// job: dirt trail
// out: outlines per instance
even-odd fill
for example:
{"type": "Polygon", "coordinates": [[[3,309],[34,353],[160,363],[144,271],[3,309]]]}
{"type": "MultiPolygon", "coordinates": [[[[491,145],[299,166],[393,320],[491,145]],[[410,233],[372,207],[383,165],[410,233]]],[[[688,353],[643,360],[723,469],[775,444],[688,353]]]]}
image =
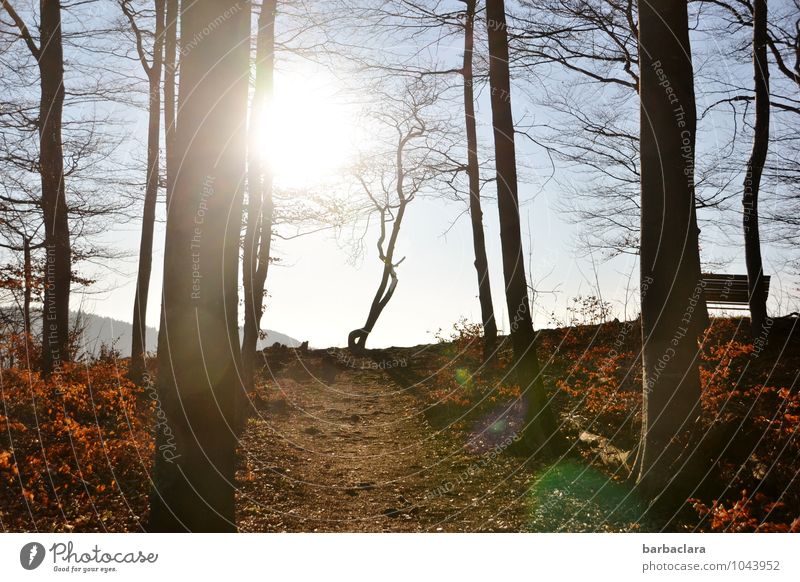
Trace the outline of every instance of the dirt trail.
{"type": "Polygon", "coordinates": [[[586,471],[569,463],[544,475],[518,457],[498,453],[503,439],[489,431],[475,437],[447,426],[436,430],[426,418],[424,401],[395,382],[387,370],[371,367],[371,361],[341,361],[318,351],[301,357],[291,350],[290,362],[272,368],[273,377],[266,400],[256,399],[257,416],[250,420],[241,441],[237,519],[241,531],[261,532],[288,531],[414,532],[429,531],[588,531],[621,529],[608,520],[607,511],[593,500],[598,489],[609,491],[606,478],[597,479],[576,497],[569,488],[586,487],[586,471]]]}
{"type": "Polygon", "coordinates": [[[259,417],[250,420],[240,447],[238,518],[241,531],[497,531],[518,529],[522,520],[518,498],[524,491],[527,475],[517,470],[520,462],[489,454],[480,455],[464,448],[463,436],[448,430],[437,431],[427,422],[421,401],[395,383],[384,369],[372,368],[369,360],[333,363],[315,355],[291,363],[274,377],[283,396],[260,406],[259,417]],[[487,477],[496,485],[490,493],[486,492],[487,477]]]}

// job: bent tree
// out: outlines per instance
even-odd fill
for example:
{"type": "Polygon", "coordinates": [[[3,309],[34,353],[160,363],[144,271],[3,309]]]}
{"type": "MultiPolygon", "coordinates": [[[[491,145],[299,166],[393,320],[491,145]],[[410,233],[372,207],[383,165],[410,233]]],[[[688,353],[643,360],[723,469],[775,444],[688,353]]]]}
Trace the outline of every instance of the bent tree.
{"type": "Polygon", "coordinates": [[[486,9],[487,26],[489,33],[489,70],[493,129],[496,165],[498,206],[505,287],[516,378],[522,392],[522,402],[526,408],[522,444],[531,451],[543,446],[555,435],[555,419],[546,398],[538,359],[525,271],[520,219],[513,117],[511,104],[508,39],[504,0],[487,0],[486,9]]]}
{"type": "MultiPolygon", "coordinates": [[[[401,31],[402,43],[418,43],[421,36],[432,34],[443,38],[463,34],[463,49],[461,65],[456,68],[437,61],[412,62],[403,54],[401,62],[391,63],[385,51],[374,52],[374,47],[366,50],[366,55],[358,58],[369,63],[370,68],[391,75],[400,75],[412,78],[445,78],[455,74],[461,77],[464,133],[452,136],[460,142],[465,139],[466,152],[466,162],[454,168],[458,174],[465,173],[467,181],[466,194],[472,233],[473,263],[477,276],[477,292],[481,314],[484,353],[486,360],[494,352],[497,341],[497,326],[493,306],[484,231],[477,132],[475,113],[474,67],[475,23],[478,0],[458,0],[464,7],[456,11],[447,3],[424,0],[388,0],[383,2],[368,2],[358,15],[360,28],[362,21],[378,23],[385,28],[390,21],[396,34],[401,31]]],[[[461,184],[457,188],[455,177],[446,187],[453,190],[458,201],[462,201],[461,184]]]]}
{"type": "Polygon", "coordinates": [[[348,348],[354,353],[363,353],[367,339],[372,331],[378,319],[394,294],[399,280],[397,274],[396,269],[404,259],[395,262],[394,255],[400,230],[407,206],[414,196],[402,193],[397,202],[381,201],[370,194],[370,196],[379,215],[380,225],[380,233],[376,244],[379,259],[383,264],[380,282],[370,306],[366,320],[362,327],[352,331],[348,336],[348,348]],[[387,231],[388,225],[392,226],[387,239],[387,231]]]}
{"type": "Polygon", "coordinates": [[[645,0],[639,2],[641,175],[641,234],[640,261],[643,352],[643,402],[642,439],[638,458],[638,481],[656,494],[662,494],[672,483],[681,484],[677,478],[682,473],[680,437],[685,434],[699,409],[700,388],[697,341],[708,323],[702,287],[694,191],[694,171],[696,110],[686,1],[674,0],[655,3],[645,0]]]}
{"type": "Polygon", "coordinates": [[[167,212],[162,310],[162,332],[158,348],[158,426],[149,530],[154,531],[234,531],[234,451],[236,440],[232,423],[240,360],[237,318],[239,241],[245,168],[250,18],[249,4],[236,0],[197,0],[182,3],[180,101],[178,110],[176,144],[179,163],[167,212]]]}
{"type": "Polygon", "coordinates": [[[404,259],[396,260],[395,253],[398,239],[407,208],[427,181],[439,174],[441,169],[435,160],[437,153],[424,138],[437,130],[424,118],[426,110],[433,106],[437,99],[435,92],[419,83],[405,88],[405,94],[396,100],[397,106],[377,115],[378,122],[388,130],[394,138],[392,149],[387,155],[391,160],[387,163],[380,159],[380,153],[368,160],[364,167],[372,169],[376,176],[369,176],[367,171],[358,172],[355,177],[369,201],[371,213],[377,213],[379,220],[379,232],[376,244],[379,260],[383,265],[380,282],[372,301],[364,326],[349,332],[348,347],[353,353],[363,353],[367,340],[377,321],[394,294],[398,283],[397,268],[404,259]]]}

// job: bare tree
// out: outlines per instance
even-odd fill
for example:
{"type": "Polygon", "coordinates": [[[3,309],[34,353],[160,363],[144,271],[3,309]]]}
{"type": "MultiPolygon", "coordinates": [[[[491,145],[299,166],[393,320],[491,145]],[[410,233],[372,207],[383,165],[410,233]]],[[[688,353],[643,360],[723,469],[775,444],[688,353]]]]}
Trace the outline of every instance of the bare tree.
{"type": "Polygon", "coordinates": [[[546,0],[539,2],[524,0],[512,18],[511,65],[521,78],[538,88],[532,95],[537,106],[549,113],[545,116],[537,116],[538,125],[532,126],[524,119],[518,120],[518,132],[560,162],[558,170],[569,168],[572,176],[581,176],[560,185],[564,194],[560,202],[566,216],[580,226],[580,243],[588,250],[600,249],[612,256],[624,253],[636,253],[638,249],[639,210],[638,130],[635,118],[639,72],[635,0],[612,1],[604,0],[546,0]],[[559,83],[565,76],[571,83],[559,83]]]}
{"type": "Polygon", "coordinates": [[[20,37],[38,63],[40,87],[38,127],[39,137],[39,163],[41,178],[41,203],[44,219],[44,244],[47,255],[47,273],[44,297],[44,309],[42,346],[43,352],[42,370],[48,374],[58,370],[62,362],[69,359],[69,306],[72,259],[66,197],[62,134],[62,120],[65,96],[63,43],[61,25],[61,1],[42,2],[39,27],[40,39],[38,45],[28,27],[8,0],[2,0],[2,5],[16,27],[20,37]]]}
{"type": "Polygon", "coordinates": [[[696,111],[687,6],[682,0],[673,0],[656,4],[645,0],[639,3],[641,130],[641,250],[640,267],[643,350],[643,395],[642,440],[638,460],[638,481],[658,497],[673,485],[689,483],[678,478],[682,473],[680,436],[686,434],[699,410],[700,390],[697,341],[707,324],[701,277],[694,200],[694,171],[696,111]]]}
{"type": "Polygon", "coordinates": [[[236,0],[198,0],[183,4],[181,15],[181,51],[180,100],[177,117],[176,153],[181,161],[167,212],[162,312],[162,331],[158,348],[159,373],[157,383],[161,412],[166,419],[155,436],[157,445],[149,527],[150,531],[234,531],[234,452],[236,441],[233,419],[241,355],[238,334],[238,269],[243,189],[246,167],[246,128],[249,74],[250,5],[236,0]]]}
{"type": "Polygon", "coordinates": [[[130,0],[119,0],[119,4],[129,24],[135,39],[137,54],[148,83],[148,123],[147,146],[147,168],[140,243],[139,250],[139,264],[133,308],[130,377],[137,383],[141,382],[145,367],[146,335],[146,319],[152,263],[154,233],[156,209],[160,178],[161,92],[165,18],[165,0],[154,0],[154,26],[151,57],[147,54],[145,34],[138,20],[140,16],[130,0]]]}
{"type": "Polygon", "coordinates": [[[405,258],[398,260],[395,256],[397,244],[407,207],[428,182],[442,175],[445,171],[438,150],[432,146],[431,138],[441,127],[426,117],[438,98],[436,90],[420,82],[408,84],[399,97],[387,97],[386,111],[375,113],[378,123],[388,129],[393,138],[392,150],[371,156],[355,176],[369,203],[369,212],[377,214],[379,221],[379,232],[376,244],[379,259],[383,266],[379,285],[374,296],[364,325],[350,332],[348,339],[348,348],[355,353],[363,352],[367,340],[381,314],[393,296],[398,283],[397,268],[405,258]],[[387,163],[385,157],[394,158],[387,163]]]}
{"type": "MultiPolygon", "coordinates": [[[[569,179],[559,184],[565,194],[560,203],[565,212],[580,228],[580,245],[591,252],[598,249],[610,256],[638,253],[640,216],[639,197],[639,133],[638,122],[640,59],[638,45],[638,11],[635,0],[545,0],[540,3],[526,0],[521,3],[523,9],[514,15],[511,58],[513,67],[527,78],[538,106],[549,111],[548,116],[538,116],[536,127],[527,127],[523,119],[517,131],[531,138],[534,144],[562,163],[558,169],[570,168],[569,179]],[[538,131],[532,137],[527,129],[538,131]]],[[[738,195],[730,186],[730,172],[724,156],[708,150],[698,161],[695,192],[697,208],[722,210],[738,195]]],[[[710,221],[715,228],[722,221],[710,221]]]]}
{"type": "Polygon", "coordinates": [[[767,295],[764,284],[760,237],[758,204],[761,181],[770,141],[769,130],[770,105],[769,66],[767,55],[768,36],[767,27],[767,15],[768,9],[766,0],[753,0],[753,57],[755,100],[755,123],[752,152],[747,164],[742,202],[743,206],[743,223],[745,247],[745,260],[748,278],[749,302],[752,332],[754,337],[758,335],[767,317],[767,295]]]}
{"type": "Polygon", "coordinates": [[[171,193],[174,187],[178,161],[176,158],[175,151],[176,119],[176,87],[178,56],[177,51],[177,34],[179,23],[180,0],[165,0],[164,57],[163,63],[164,73],[164,105],[164,117],[166,165],[166,201],[168,206],[171,193]]]}
{"type": "Polygon", "coordinates": [[[491,287],[483,224],[480,167],[475,110],[475,87],[485,80],[487,74],[474,66],[477,0],[458,0],[465,7],[461,10],[453,3],[436,0],[390,0],[382,2],[367,0],[346,0],[334,11],[348,17],[347,26],[355,35],[345,44],[339,44],[333,39],[334,50],[346,61],[356,64],[360,73],[367,71],[375,75],[416,80],[433,79],[440,84],[446,83],[448,78],[460,78],[460,83],[451,87],[461,89],[458,98],[464,105],[463,133],[460,140],[465,140],[466,161],[454,164],[455,173],[446,185],[454,200],[468,205],[471,224],[474,259],[478,285],[478,296],[484,333],[484,351],[487,357],[493,352],[497,341],[497,327],[491,295],[491,287]],[[388,39],[398,47],[417,46],[430,46],[444,42],[450,37],[464,48],[459,63],[447,60],[453,53],[422,58],[421,51],[412,58],[401,49],[397,52],[385,49],[388,39]],[[382,37],[381,50],[375,50],[376,33],[382,37]],[[466,184],[462,184],[459,173],[466,175],[466,184]]]}
{"type": "Polygon", "coordinates": [[[257,347],[260,332],[260,323],[262,315],[266,280],[270,261],[274,211],[272,170],[263,158],[263,152],[259,151],[259,133],[265,131],[264,118],[272,102],[275,54],[275,32],[276,0],[263,0],[259,17],[256,47],[255,88],[251,106],[250,136],[248,170],[248,190],[247,219],[243,255],[244,321],[242,348],[243,378],[248,389],[253,388],[257,347]]]}
{"type": "MultiPolygon", "coordinates": [[[[59,287],[59,311],[70,298],[63,296],[83,286],[83,293],[98,287],[93,275],[83,272],[90,265],[102,265],[105,260],[118,258],[124,253],[98,241],[99,235],[107,233],[110,223],[127,220],[128,190],[134,187],[123,162],[113,154],[124,137],[117,131],[119,120],[94,106],[120,100],[131,91],[122,74],[113,72],[123,67],[108,66],[113,60],[97,65],[97,51],[107,51],[111,42],[118,44],[115,28],[108,30],[102,21],[84,22],[93,3],[63,4],[57,28],[64,40],[60,59],[51,52],[45,57],[38,47],[44,37],[42,28],[27,29],[25,21],[40,21],[40,11],[24,4],[25,13],[16,13],[12,2],[0,6],[4,18],[0,23],[0,96],[0,214],[0,245],[9,255],[8,267],[18,273],[19,293],[13,293],[12,302],[18,304],[22,329],[27,329],[29,365],[45,367],[39,356],[41,344],[34,336],[60,321],[54,303],[56,274],[54,249],[51,244],[54,229],[67,232],[69,251],[69,283],[59,287]],[[67,225],[47,223],[46,215],[52,216],[50,200],[44,202],[43,179],[51,186],[63,183],[63,200],[58,209],[65,208],[67,225]],[[51,112],[42,101],[42,70],[46,62],[64,76],[65,63],[69,63],[67,85],[54,90],[52,78],[45,83],[46,90],[59,104],[51,112]],[[61,181],[52,180],[54,147],[41,145],[52,140],[52,131],[56,131],[61,160],[61,181]],[[60,69],[53,60],[62,62],[60,69]]],[[[57,348],[62,361],[70,360],[80,350],[74,330],[67,329],[67,348],[57,348]]],[[[46,348],[56,345],[57,335],[40,335],[46,348]]],[[[47,26],[54,27],[53,2],[48,5],[47,26]]]]}
{"type": "MultiPolygon", "coordinates": [[[[2,214],[0,221],[0,248],[20,256],[21,270],[18,262],[7,264],[3,269],[4,288],[13,290],[12,294],[19,307],[22,318],[22,331],[29,359],[32,351],[33,327],[32,305],[35,291],[42,288],[43,279],[41,271],[35,274],[34,259],[34,252],[44,247],[42,242],[37,242],[41,224],[33,214],[35,221],[30,220],[32,215],[30,211],[21,211],[12,206],[8,206],[5,197],[0,197],[0,210],[2,214]]],[[[4,319],[9,318],[4,314],[4,319]]]]}
{"type": "Polygon", "coordinates": [[[475,260],[474,264],[477,272],[479,297],[484,334],[484,355],[487,359],[494,351],[497,340],[497,326],[493,306],[483,223],[483,214],[481,200],[480,168],[478,158],[478,149],[474,89],[473,59],[475,36],[475,20],[477,0],[465,0],[463,71],[465,126],[467,145],[467,164],[466,168],[468,176],[470,213],[475,260]]]}
{"type": "Polygon", "coordinates": [[[517,177],[514,122],[511,102],[508,41],[504,0],[487,0],[486,17],[489,39],[491,101],[497,177],[497,192],[507,309],[511,326],[510,333],[514,356],[514,368],[522,393],[523,402],[526,407],[523,444],[532,451],[545,447],[555,434],[555,420],[545,393],[538,360],[525,269],[521,232],[517,177]]]}
{"type": "Polygon", "coordinates": [[[797,186],[800,181],[800,162],[796,154],[800,147],[800,78],[800,0],[793,1],[771,6],[768,22],[768,44],[775,64],[773,70],[777,73],[770,82],[771,108],[774,112],[770,133],[771,160],[766,163],[766,177],[782,191],[780,203],[767,217],[780,228],[776,240],[796,250],[800,231],[800,197],[797,186]]]}
{"type": "Polygon", "coordinates": [[[797,48],[800,44],[800,1],[773,3],[768,12],[767,7],[755,1],[729,2],[721,0],[710,4],[714,10],[708,14],[710,32],[728,39],[722,50],[730,60],[730,68],[737,67],[736,76],[726,72],[712,79],[715,88],[714,101],[704,110],[703,115],[723,106],[730,111],[733,138],[737,143],[750,144],[750,151],[739,154],[747,160],[742,164],[740,156],[732,157],[726,168],[730,175],[738,177],[744,165],[742,194],[745,261],[750,284],[752,330],[757,334],[763,331],[759,321],[766,319],[766,295],[762,286],[762,250],[767,242],[791,248],[796,240],[796,186],[800,172],[796,154],[798,143],[798,122],[800,118],[800,101],[797,90],[800,82],[800,62],[797,58],[797,48]],[[746,76],[738,74],[738,66],[746,62],[753,72],[754,83],[747,85],[746,76]]]}

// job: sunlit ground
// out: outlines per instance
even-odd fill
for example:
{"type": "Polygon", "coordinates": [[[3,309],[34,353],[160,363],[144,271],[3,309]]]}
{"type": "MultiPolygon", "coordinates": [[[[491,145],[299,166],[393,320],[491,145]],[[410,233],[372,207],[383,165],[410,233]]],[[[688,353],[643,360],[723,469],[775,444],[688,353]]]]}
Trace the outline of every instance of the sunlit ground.
{"type": "MultiPolygon", "coordinates": [[[[647,506],[627,484],[610,479],[609,475],[576,458],[564,458],[533,473],[528,483],[529,490],[520,502],[525,505],[527,517],[522,529],[537,532],[560,532],[651,531],[660,528],[648,518],[646,511],[647,506]]],[[[502,450],[511,445],[525,420],[525,404],[524,399],[519,403],[498,405],[483,418],[477,421],[467,447],[471,453],[485,455],[494,450],[502,450]]],[[[460,368],[456,373],[456,379],[462,384],[459,374],[460,368]]]]}
{"type": "Polygon", "coordinates": [[[645,506],[627,486],[612,480],[605,474],[579,461],[566,459],[540,471],[532,480],[533,485],[529,491],[527,501],[529,516],[527,527],[529,531],[544,532],[587,532],[652,530],[653,526],[646,521],[645,506]]]}

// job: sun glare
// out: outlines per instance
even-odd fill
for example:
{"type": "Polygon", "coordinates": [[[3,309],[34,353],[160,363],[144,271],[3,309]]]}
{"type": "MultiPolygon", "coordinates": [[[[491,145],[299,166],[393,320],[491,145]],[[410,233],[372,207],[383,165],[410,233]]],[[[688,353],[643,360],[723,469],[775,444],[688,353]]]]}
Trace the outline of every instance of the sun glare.
{"type": "Polygon", "coordinates": [[[335,81],[322,73],[305,74],[298,72],[277,72],[273,103],[265,114],[260,135],[256,138],[261,154],[272,169],[276,185],[287,188],[309,188],[324,182],[343,172],[347,164],[355,154],[356,143],[355,118],[351,107],[344,100],[335,81]]]}

